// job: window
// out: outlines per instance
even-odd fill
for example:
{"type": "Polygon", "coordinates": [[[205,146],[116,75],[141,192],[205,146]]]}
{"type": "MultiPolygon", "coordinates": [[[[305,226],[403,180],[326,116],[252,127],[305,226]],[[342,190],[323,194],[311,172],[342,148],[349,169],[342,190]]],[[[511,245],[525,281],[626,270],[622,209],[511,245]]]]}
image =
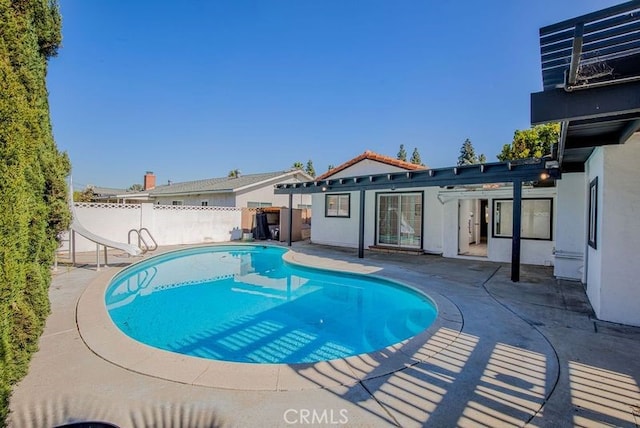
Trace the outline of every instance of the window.
{"type": "Polygon", "coordinates": [[[247,207],[250,208],[272,207],[272,203],[270,202],[247,202],[247,207]]]}
{"type": "MultiPolygon", "coordinates": [[[[521,226],[521,239],[528,239],[551,240],[552,220],[552,199],[522,199],[521,226]]],[[[493,237],[498,237],[511,238],[513,229],[513,200],[494,200],[494,207],[493,216],[494,220],[493,229],[493,237]]]]}
{"type": "Polygon", "coordinates": [[[208,200],[202,200],[201,202],[201,206],[208,206],[209,204],[208,205],[208,200]]]}
{"type": "Polygon", "coordinates": [[[173,206],[179,206],[183,205],[183,201],[181,200],[173,200],[172,203],[173,206]]]}
{"type": "Polygon", "coordinates": [[[597,212],[598,208],[597,205],[598,181],[598,177],[596,177],[590,182],[589,193],[589,218],[588,239],[588,243],[591,248],[597,249],[597,212]]]}
{"type": "Polygon", "coordinates": [[[325,217],[350,217],[350,194],[327,194],[325,200],[325,217]]]}

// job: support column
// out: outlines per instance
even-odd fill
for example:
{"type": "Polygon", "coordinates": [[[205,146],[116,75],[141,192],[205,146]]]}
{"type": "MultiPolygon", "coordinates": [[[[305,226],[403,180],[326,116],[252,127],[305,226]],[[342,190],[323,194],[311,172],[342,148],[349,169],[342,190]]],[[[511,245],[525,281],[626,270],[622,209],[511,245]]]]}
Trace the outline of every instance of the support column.
{"type": "Polygon", "coordinates": [[[360,200],[359,231],[359,235],[358,258],[364,258],[364,240],[365,208],[365,190],[360,190],[360,200]]]}
{"type": "Polygon", "coordinates": [[[522,196],[522,180],[517,180],[513,182],[513,215],[512,245],[511,277],[512,282],[519,282],[520,278],[520,266],[521,244],[521,218],[522,196]]]}
{"type": "Polygon", "coordinates": [[[291,247],[292,245],[292,233],[293,213],[293,207],[292,209],[293,201],[293,193],[289,193],[289,204],[288,231],[288,246],[291,247]]]}

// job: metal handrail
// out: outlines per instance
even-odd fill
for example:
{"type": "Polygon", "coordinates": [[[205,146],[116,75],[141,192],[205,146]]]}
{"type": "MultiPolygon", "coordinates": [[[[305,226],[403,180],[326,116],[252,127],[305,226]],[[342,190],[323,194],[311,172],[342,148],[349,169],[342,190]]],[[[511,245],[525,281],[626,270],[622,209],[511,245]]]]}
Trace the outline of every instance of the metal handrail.
{"type": "Polygon", "coordinates": [[[157,241],[154,239],[149,230],[145,227],[138,229],[138,231],[139,235],[142,240],[142,232],[145,231],[148,236],[151,240],[153,244],[153,247],[151,248],[147,245],[146,241],[143,240],[148,249],[148,251],[155,251],[158,247],[157,241]]]}
{"type": "Polygon", "coordinates": [[[138,247],[141,249],[143,254],[149,251],[154,251],[158,248],[158,244],[151,234],[149,230],[145,227],[138,229],[133,229],[129,230],[128,235],[128,243],[131,244],[131,236],[134,232],[137,236],[138,247]],[[148,236],[151,240],[154,246],[150,246],[148,242],[144,238],[141,234],[144,230],[148,236]]]}

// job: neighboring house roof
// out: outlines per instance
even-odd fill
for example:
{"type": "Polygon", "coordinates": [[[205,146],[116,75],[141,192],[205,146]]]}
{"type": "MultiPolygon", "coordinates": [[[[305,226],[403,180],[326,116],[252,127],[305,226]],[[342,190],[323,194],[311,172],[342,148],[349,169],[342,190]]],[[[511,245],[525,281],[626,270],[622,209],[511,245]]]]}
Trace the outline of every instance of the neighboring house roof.
{"type": "Polygon", "coordinates": [[[323,180],[364,160],[370,160],[393,166],[409,170],[426,169],[429,167],[422,165],[418,165],[380,154],[367,150],[362,154],[336,167],[317,177],[316,180],[323,180]]]}
{"type": "Polygon", "coordinates": [[[231,193],[243,190],[246,188],[258,186],[263,183],[265,184],[275,179],[285,179],[296,175],[300,175],[302,181],[311,181],[314,179],[302,170],[291,170],[289,171],[280,171],[265,173],[241,175],[238,177],[223,177],[176,183],[158,186],[148,191],[149,195],[153,197],[182,194],[219,193],[231,193]]]}
{"type": "Polygon", "coordinates": [[[88,186],[87,187],[97,196],[107,197],[110,196],[114,196],[125,193],[128,191],[124,189],[109,188],[105,187],[91,186],[92,185],[88,186]]]}

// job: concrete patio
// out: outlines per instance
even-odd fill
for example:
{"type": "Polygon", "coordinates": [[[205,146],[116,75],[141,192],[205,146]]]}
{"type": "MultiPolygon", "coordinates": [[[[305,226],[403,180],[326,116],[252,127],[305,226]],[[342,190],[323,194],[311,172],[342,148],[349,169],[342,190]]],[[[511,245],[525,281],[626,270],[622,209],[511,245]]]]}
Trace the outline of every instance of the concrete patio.
{"type": "Polygon", "coordinates": [[[128,345],[107,346],[106,337],[122,340],[110,330],[103,337],[90,320],[96,310],[86,308],[85,301],[101,302],[100,294],[110,277],[127,265],[138,260],[110,254],[110,267],[95,272],[95,253],[81,254],[79,267],[58,266],[50,291],[52,311],[26,378],[13,391],[9,425],[15,427],[49,427],[82,421],[104,421],[123,427],[366,426],[464,426],[612,426],[639,427],[640,416],[640,329],[595,320],[581,284],[552,279],[552,268],[523,266],[519,283],[511,283],[509,265],[474,260],[446,259],[437,256],[366,253],[364,259],[357,259],[357,251],[294,242],[291,260],[316,266],[374,274],[404,282],[431,295],[440,308],[440,319],[423,335],[377,353],[316,365],[278,367],[266,387],[257,387],[264,379],[244,365],[196,367],[188,358],[164,352],[128,358],[128,345]]]}

